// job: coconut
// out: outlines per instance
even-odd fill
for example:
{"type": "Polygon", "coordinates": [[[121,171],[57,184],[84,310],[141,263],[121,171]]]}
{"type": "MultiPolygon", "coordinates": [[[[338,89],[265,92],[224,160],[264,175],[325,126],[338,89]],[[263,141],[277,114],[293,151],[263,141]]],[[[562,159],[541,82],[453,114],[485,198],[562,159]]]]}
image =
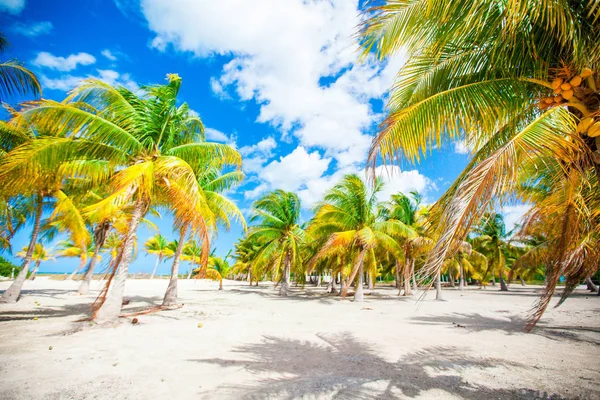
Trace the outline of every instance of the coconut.
{"type": "Polygon", "coordinates": [[[584,68],[581,73],[580,76],[585,79],[593,74],[591,69],[587,68],[584,68]]]}
{"type": "Polygon", "coordinates": [[[587,131],[594,122],[594,119],[590,117],[585,117],[587,118],[583,118],[579,123],[577,127],[577,132],[587,132],[587,131]]]}
{"type": "Polygon", "coordinates": [[[563,97],[561,95],[557,95],[559,96],[554,97],[554,101],[555,103],[559,103],[563,101],[563,97]]]}
{"type": "Polygon", "coordinates": [[[564,81],[560,78],[557,78],[552,82],[551,87],[554,89],[558,89],[561,85],[563,82],[564,81]]]}
{"type": "Polygon", "coordinates": [[[552,97],[546,97],[548,98],[544,98],[546,99],[544,100],[546,104],[552,104],[554,102],[554,98],[552,97]]]}
{"type": "Polygon", "coordinates": [[[562,91],[562,90],[559,86],[559,88],[553,90],[553,93],[556,95],[560,94],[562,91]]]}
{"type": "Polygon", "coordinates": [[[572,87],[576,87],[580,85],[582,82],[582,78],[580,76],[576,76],[569,81],[571,82],[569,82],[572,87]]]}
{"type": "Polygon", "coordinates": [[[588,136],[593,137],[599,137],[600,135],[600,122],[596,122],[589,128],[588,135],[588,136]]]}
{"type": "Polygon", "coordinates": [[[562,92],[562,97],[567,100],[569,100],[573,97],[574,93],[573,90],[566,90],[562,92]]]}
{"type": "Polygon", "coordinates": [[[563,83],[560,87],[563,91],[569,90],[573,87],[568,83],[563,83]]]}

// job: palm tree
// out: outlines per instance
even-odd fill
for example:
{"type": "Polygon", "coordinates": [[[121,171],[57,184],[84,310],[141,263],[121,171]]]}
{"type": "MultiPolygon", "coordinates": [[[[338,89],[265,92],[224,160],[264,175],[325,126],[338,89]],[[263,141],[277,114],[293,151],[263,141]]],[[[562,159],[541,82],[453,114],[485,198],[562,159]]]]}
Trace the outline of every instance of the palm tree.
{"type": "Polygon", "coordinates": [[[151,275],[150,279],[154,279],[155,274],[158,266],[162,261],[165,256],[167,251],[167,247],[168,243],[165,237],[159,234],[148,238],[144,245],[146,253],[156,255],[157,259],[151,275]]]}
{"type": "MultiPolygon", "coordinates": [[[[425,253],[432,246],[432,241],[427,235],[426,228],[427,230],[426,218],[428,210],[421,206],[422,197],[417,191],[411,191],[409,197],[402,193],[398,193],[391,196],[390,201],[383,204],[380,210],[381,216],[386,219],[395,220],[399,221],[413,229],[414,233],[413,237],[401,237],[395,239],[401,244],[404,257],[404,296],[408,296],[412,295],[410,280],[412,280],[414,290],[417,291],[417,284],[415,274],[415,264],[417,257],[425,253]]],[[[396,283],[400,295],[400,263],[398,258],[396,261],[396,283]]]]}
{"type": "Polygon", "coordinates": [[[262,246],[257,242],[256,238],[242,238],[235,243],[235,262],[232,269],[232,273],[236,276],[241,274],[245,274],[250,285],[252,285],[253,279],[253,275],[256,280],[257,285],[262,276],[264,271],[258,269],[259,263],[255,263],[258,253],[262,246]]]}
{"type": "MultiPolygon", "coordinates": [[[[36,263],[29,277],[30,280],[34,280],[37,272],[42,261],[54,260],[52,250],[45,247],[40,243],[36,243],[31,259],[36,263]]],[[[18,257],[25,258],[28,252],[28,245],[19,252],[17,254],[18,257]]]]}
{"type": "Polygon", "coordinates": [[[79,258],[79,265],[71,274],[68,279],[74,279],[75,275],[80,271],[84,269],[88,259],[93,256],[95,251],[94,246],[88,246],[84,251],[80,246],[76,245],[73,241],[69,240],[62,240],[57,243],[58,250],[53,254],[58,257],[75,258],[79,258]]]}
{"type": "MultiPolygon", "coordinates": [[[[0,99],[5,102],[5,98],[16,94],[23,95],[30,93],[36,96],[41,95],[42,90],[39,82],[34,74],[23,66],[19,61],[15,60],[3,62],[0,63],[0,99]]],[[[4,35],[0,31],[0,53],[5,51],[9,44],[4,35]]]]}
{"type": "MultiPolygon", "coordinates": [[[[194,240],[190,240],[184,245],[182,255],[182,259],[191,262],[190,268],[186,279],[191,279],[192,273],[194,271],[194,267],[195,263],[199,262],[201,258],[202,252],[203,251],[201,246],[198,246],[198,243],[194,240]]],[[[210,261],[210,255],[209,257],[209,263],[210,261]]]]}
{"type": "Polygon", "coordinates": [[[43,100],[25,108],[20,118],[34,124],[42,131],[56,132],[60,139],[36,141],[22,150],[23,162],[38,163],[46,170],[55,169],[59,166],[69,165],[71,174],[83,175],[94,181],[110,178],[111,195],[84,210],[87,215],[111,214],[125,204],[133,204],[123,248],[117,256],[118,272],[94,314],[94,320],[98,323],[116,321],[120,312],[124,287],[139,222],[153,204],[163,205],[172,212],[179,226],[189,224],[192,230],[203,236],[208,235],[205,217],[207,207],[197,182],[196,171],[202,171],[206,165],[240,165],[240,154],[228,145],[204,142],[202,121],[190,113],[186,102],[177,107],[177,97],[182,79],[176,74],[169,74],[167,84],[144,87],[142,97],[122,87],[116,88],[97,80],[88,80],[72,91],[67,99],[61,103],[43,100]],[[95,160],[95,165],[82,165],[76,160],[95,160]]]}
{"type": "Polygon", "coordinates": [[[504,278],[506,271],[506,255],[511,246],[506,239],[510,235],[506,232],[503,215],[496,213],[487,216],[478,227],[473,230],[478,235],[473,239],[473,243],[482,253],[486,255],[489,261],[489,267],[492,273],[492,277],[498,274],[502,291],[509,291],[504,278]]]}
{"type": "MultiPolygon", "coordinates": [[[[196,176],[199,190],[204,201],[201,218],[205,228],[211,230],[216,236],[219,224],[229,231],[231,219],[240,221],[246,231],[246,224],[242,214],[234,203],[222,194],[243,180],[244,175],[240,170],[222,174],[222,161],[208,163],[203,171],[197,173],[196,176]]],[[[161,306],[169,308],[177,305],[177,290],[179,259],[185,248],[185,236],[191,224],[184,222],[180,228],[180,236],[179,245],[173,256],[173,262],[170,280],[161,306]]],[[[205,229],[200,238],[203,247],[193,249],[196,251],[201,249],[198,259],[192,256],[192,267],[187,279],[191,277],[194,262],[202,263],[206,266],[210,241],[205,229]]]]}
{"type": "Polygon", "coordinates": [[[305,235],[304,231],[299,224],[301,205],[300,200],[297,194],[280,190],[276,190],[265,195],[254,202],[252,209],[253,214],[250,221],[256,224],[250,228],[248,240],[255,241],[260,244],[260,248],[256,254],[253,263],[259,270],[264,270],[268,267],[272,268],[274,275],[280,276],[279,296],[288,296],[289,292],[291,269],[299,270],[301,266],[300,247],[305,235]]]}
{"type": "Polygon", "coordinates": [[[562,229],[557,232],[555,254],[550,270],[554,271],[532,322],[536,322],[550,300],[560,273],[576,277],[590,265],[598,265],[599,252],[590,249],[599,248],[597,213],[591,212],[599,195],[597,183],[600,172],[599,141],[595,139],[600,131],[600,124],[597,120],[600,104],[597,100],[600,86],[594,77],[600,69],[600,32],[597,28],[600,9],[595,1],[569,2],[543,2],[532,0],[513,2],[451,0],[440,7],[436,0],[423,0],[414,2],[391,1],[365,10],[366,20],[361,28],[361,41],[365,56],[373,50],[380,59],[402,50],[408,53],[408,61],[399,72],[389,98],[386,118],[372,145],[368,161],[373,166],[379,158],[388,161],[406,158],[417,162],[433,146],[440,147],[445,140],[464,140],[473,153],[472,161],[436,204],[433,214],[440,236],[429,257],[426,269],[432,275],[440,269],[447,256],[456,250],[455,242],[465,240],[471,226],[479,220],[494,200],[514,194],[525,175],[537,182],[541,175],[551,173],[555,186],[562,195],[553,198],[554,211],[562,207],[568,212],[543,214],[562,229]],[[591,194],[578,204],[579,194],[586,190],[591,194]],[[576,227],[583,227],[577,235],[572,234],[576,227]]]}
{"type": "Polygon", "coordinates": [[[411,238],[415,236],[414,229],[398,220],[383,218],[378,212],[377,194],[382,190],[383,184],[380,179],[375,180],[373,190],[369,190],[363,180],[356,175],[352,174],[346,176],[330,190],[326,194],[323,202],[318,205],[314,218],[308,230],[314,236],[328,236],[327,240],[314,258],[315,261],[324,256],[343,251],[352,262],[353,266],[352,271],[345,287],[342,291],[342,297],[346,295],[354,279],[358,275],[354,297],[354,301],[363,302],[363,272],[365,263],[376,265],[375,248],[381,248],[395,255],[400,255],[402,250],[396,239],[402,237],[411,238]]]}

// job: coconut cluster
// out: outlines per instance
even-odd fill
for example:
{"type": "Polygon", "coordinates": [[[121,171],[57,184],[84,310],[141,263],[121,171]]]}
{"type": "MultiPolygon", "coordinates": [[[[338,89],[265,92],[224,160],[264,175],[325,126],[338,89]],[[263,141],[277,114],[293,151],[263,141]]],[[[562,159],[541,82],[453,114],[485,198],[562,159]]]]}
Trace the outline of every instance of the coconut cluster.
{"type": "Polygon", "coordinates": [[[540,108],[543,110],[555,105],[560,105],[569,102],[579,102],[588,95],[594,92],[595,84],[592,77],[593,73],[591,69],[585,67],[580,74],[565,79],[561,78],[556,78],[551,84],[554,95],[540,99],[540,108]],[[586,85],[582,85],[584,82],[592,80],[586,85]]]}

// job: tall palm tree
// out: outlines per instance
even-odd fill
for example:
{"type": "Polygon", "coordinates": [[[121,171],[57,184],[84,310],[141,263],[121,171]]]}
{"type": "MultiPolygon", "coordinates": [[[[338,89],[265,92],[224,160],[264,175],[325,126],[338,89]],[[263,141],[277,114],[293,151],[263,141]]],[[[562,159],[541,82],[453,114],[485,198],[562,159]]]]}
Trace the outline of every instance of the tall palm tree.
{"type": "MultiPolygon", "coordinates": [[[[196,174],[199,190],[204,201],[204,205],[202,217],[206,228],[210,230],[213,235],[217,234],[219,225],[229,230],[232,219],[240,222],[246,231],[246,224],[243,216],[235,204],[222,193],[240,183],[244,179],[244,174],[238,170],[222,174],[222,161],[207,163],[206,168],[196,174]]],[[[177,290],[179,258],[185,249],[185,234],[189,228],[189,223],[184,222],[180,228],[180,234],[179,247],[174,254],[170,280],[163,301],[163,306],[169,308],[177,305],[177,290]]],[[[201,247],[192,248],[196,253],[200,250],[199,256],[191,255],[192,267],[188,275],[189,279],[193,270],[193,263],[197,262],[202,263],[206,268],[208,260],[209,238],[206,232],[200,237],[201,247]]]]}
{"type": "MultiPolygon", "coordinates": [[[[42,90],[39,82],[34,74],[23,66],[19,61],[15,60],[0,62],[0,101],[5,102],[7,97],[17,95],[23,95],[31,93],[35,96],[41,95],[42,90]]],[[[0,31],[0,53],[5,51],[9,45],[9,43],[3,33],[0,31]]]]}
{"type": "Polygon", "coordinates": [[[279,296],[289,296],[290,278],[292,268],[298,271],[301,267],[302,261],[300,255],[300,248],[306,234],[299,224],[301,202],[297,194],[280,190],[276,190],[265,195],[253,203],[251,222],[255,224],[251,228],[247,240],[256,241],[261,247],[255,255],[253,263],[259,270],[266,270],[268,266],[272,268],[274,276],[280,276],[279,296]]]}
{"type": "Polygon", "coordinates": [[[358,276],[354,298],[358,302],[363,302],[363,274],[365,263],[376,263],[375,248],[379,247],[395,255],[400,255],[402,250],[396,239],[402,237],[411,238],[415,236],[414,230],[409,226],[398,220],[382,218],[378,210],[377,195],[383,188],[382,180],[376,179],[373,190],[369,190],[364,181],[355,174],[345,175],[343,180],[326,193],[324,200],[317,208],[314,218],[308,230],[314,236],[327,236],[328,238],[314,258],[315,260],[332,253],[336,253],[342,250],[352,262],[353,266],[352,271],[345,287],[342,292],[342,296],[346,295],[354,279],[358,276]]]}
{"type": "MultiPolygon", "coordinates": [[[[465,239],[472,224],[476,223],[496,199],[515,194],[524,173],[534,179],[549,172],[562,195],[554,198],[553,209],[566,208],[567,213],[544,213],[546,218],[558,217],[553,222],[563,230],[557,232],[556,256],[552,262],[555,279],[549,279],[544,297],[537,307],[540,312],[547,306],[561,272],[574,278],[590,265],[599,265],[598,225],[591,201],[598,198],[597,180],[600,173],[599,141],[595,139],[600,132],[597,73],[600,69],[600,31],[597,27],[600,11],[597,1],[559,2],[531,0],[506,2],[453,0],[445,2],[443,8],[434,0],[390,1],[368,9],[361,30],[361,44],[366,54],[373,52],[381,59],[402,50],[408,53],[408,61],[399,72],[389,98],[386,118],[372,145],[368,161],[373,165],[380,159],[389,161],[407,158],[416,162],[433,146],[440,147],[445,140],[463,140],[474,153],[471,162],[435,206],[433,216],[439,227],[440,236],[428,260],[427,270],[432,274],[439,270],[448,255],[456,250],[454,243],[465,239]],[[582,204],[575,204],[584,189],[592,193],[582,204]],[[572,235],[576,227],[584,227],[579,235],[572,235]],[[524,168],[533,163],[537,168],[524,168]]],[[[537,313],[532,321],[537,321],[542,313],[537,313]]]]}
{"type": "MultiPolygon", "coordinates": [[[[34,250],[31,258],[35,263],[34,267],[29,277],[30,280],[34,280],[37,272],[41,263],[50,260],[54,260],[53,254],[51,249],[44,247],[41,243],[37,243],[34,250]]],[[[17,254],[18,257],[25,258],[28,252],[28,245],[19,252],[17,254]]]]}
{"type": "Polygon", "coordinates": [[[505,279],[507,263],[506,264],[507,253],[511,251],[512,246],[508,242],[509,233],[506,232],[504,221],[502,214],[494,213],[486,216],[479,226],[473,230],[478,235],[473,240],[474,245],[482,253],[486,255],[489,261],[489,266],[493,279],[496,274],[499,276],[501,291],[509,291],[505,279]]]}
{"type": "MultiPolygon", "coordinates": [[[[404,258],[404,296],[408,296],[412,295],[411,286],[410,282],[413,281],[413,289],[417,291],[417,286],[415,274],[415,264],[417,257],[425,253],[432,246],[432,241],[428,236],[426,218],[428,210],[421,206],[422,197],[417,191],[411,191],[410,197],[400,193],[392,195],[389,201],[383,204],[380,211],[383,218],[402,222],[403,224],[412,228],[414,233],[413,237],[400,237],[396,239],[402,247],[404,258]]],[[[400,292],[399,278],[400,263],[398,258],[396,261],[396,284],[400,292]]]]}
{"type": "Polygon", "coordinates": [[[67,99],[60,103],[44,99],[27,107],[20,116],[22,120],[36,125],[40,130],[55,132],[60,139],[36,141],[21,151],[23,164],[39,163],[46,171],[68,164],[71,175],[84,175],[95,181],[110,179],[110,195],[93,205],[84,208],[84,213],[97,215],[110,214],[123,205],[131,202],[133,206],[123,247],[117,257],[118,272],[94,314],[94,320],[99,323],[115,321],[119,316],[126,277],[139,222],[152,205],[163,205],[172,212],[179,227],[189,223],[192,230],[203,236],[208,236],[206,220],[207,207],[196,178],[196,173],[209,165],[241,165],[240,154],[228,145],[204,142],[202,121],[190,113],[187,103],[177,106],[177,98],[182,80],[177,74],[168,74],[168,84],[144,87],[141,97],[122,87],[116,88],[97,80],[88,80],[72,91],[67,99]],[[93,165],[73,162],[79,160],[95,160],[93,165]]]}
{"type": "Polygon", "coordinates": [[[144,245],[146,253],[155,255],[157,257],[156,262],[151,275],[150,279],[154,279],[155,274],[157,269],[159,265],[162,261],[166,254],[168,242],[164,236],[158,234],[149,238],[148,238],[144,245]]]}

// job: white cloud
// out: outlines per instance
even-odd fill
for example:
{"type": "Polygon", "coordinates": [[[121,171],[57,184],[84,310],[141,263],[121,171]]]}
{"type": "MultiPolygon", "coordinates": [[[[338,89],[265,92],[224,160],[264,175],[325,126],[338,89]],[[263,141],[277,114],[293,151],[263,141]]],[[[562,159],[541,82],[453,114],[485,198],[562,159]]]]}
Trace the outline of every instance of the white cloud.
{"type": "Polygon", "coordinates": [[[391,83],[402,60],[396,57],[384,68],[370,60],[363,64],[353,64],[357,56],[354,35],[359,22],[358,0],[287,0],[258,0],[250,2],[243,0],[226,0],[218,2],[189,0],[142,0],[142,11],[147,19],[150,29],[157,33],[151,45],[162,52],[169,46],[198,57],[207,57],[216,54],[233,56],[232,60],[224,66],[220,76],[211,80],[212,91],[221,98],[234,94],[246,101],[252,100],[260,104],[259,122],[269,123],[278,128],[284,137],[295,136],[302,146],[323,148],[327,157],[335,158],[341,167],[363,162],[371,139],[367,133],[378,119],[369,102],[373,98],[381,98],[391,83]]]}
{"type": "Polygon", "coordinates": [[[251,146],[244,146],[239,149],[240,154],[243,156],[243,170],[248,174],[261,172],[263,166],[269,159],[273,157],[274,151],[277,146],[276,142],[273,137],[268,137],[251,146]]]}
{"type": "Polygon", "coordinates": [[[398,166],[389,166],[385,167],[381,166],[376,168],[376,175],[382,179],[384,183],[383,189],[380,193],[378,197],[381,201],[385,201],[389,199],[391,195],[400,192],[407,195],[412,191],[416,191],[425,197],[432,190],[436,190],[435,183],[427,177],[423,175],[417,170],[402,171],[398,166]]]}
{"type": "Polygon", "coordinates": [[[460,154],[471,154],[472,152],[472,148],[467,144],[465,140],[459,140],[454,142],[454,149],[455,153],[460,154]]]}
{"type": "Polygon", "coordinates": [[[507,206],[503,207],[502,213],[504,216],[504,220],[507,233],[514,229],[517,224],[521,223],[524,215],[531,209],[531,205],[527,204],[521,204],[519,205],[507,206]]]}
{"type": "Polygon", "coordinates": [[[310,153],[302,146],[298,146],[296,149],[284,157],[280,157],[279,160],[274,160],[261,169],[260,176],[263,182],[253,190],[245,193],[245,198],[253,198],[268,190],[282,189],[289,191],[297,191],[301,197],[306,197],[314,182],[320,180],[323,175],[327,170],[332,158],[325,158],[320,155],[318,151],[310,153]]]}
{"type": "Polygon", "coordinates": [[[39,52],[33,63],[38,66],[45,67],[61,71],[70,71],[74,69],[79,65],[90,65],[95,63],[96,61],[95,57],[87,53],[81,52],[76,54],[72,54],[65,58],[66,57],[55,56],[48,52],[39,52]]]}
{"type": "Polygon", "coordinates": [[[205,133],[206,139],[210,141],[226,143],[235,147],[235,135],[228,135],[216,129],[212,128],[205,128],[205,133]]]}
{"type": "Polygon", "coordinates": [[[42,85],[45,88],[64,91],[68,91],[78,85],[82,80],[92,78],[100,79],[114,86],[123,86],[134,92],[140,89],[135,81],[133,81],[128,73],[121,74],[113,70],[98,70],[98,75],[77,76],[65,75],[58,78],[49,78],[43,74],[40,77],[42,85]]]}
{"type": "Polygon", "coordinates": [[[103,49],[101,53],[103,56],[109,60],[114,61],[118,60],[117,59],[116,55],[115,55],[108,49],[103,49]]]}
{"type": "Polygon", "coordinates": [[[22,22],[15,22],[10,29],[15,33],[23,35],[29,37],[36,37],[42,35],[49,34],[53,27],[52,23],[48,21],[41,21],[39,22],[30,22],[26,23],[22,22]]]}
{"type": "Polygon", "coordinates": [[[0,12],[7,12],[11,14],[16,15],[20,14],[23,9],[25,8],[26,2],[25,0],[0,0],[0,12]]]}

